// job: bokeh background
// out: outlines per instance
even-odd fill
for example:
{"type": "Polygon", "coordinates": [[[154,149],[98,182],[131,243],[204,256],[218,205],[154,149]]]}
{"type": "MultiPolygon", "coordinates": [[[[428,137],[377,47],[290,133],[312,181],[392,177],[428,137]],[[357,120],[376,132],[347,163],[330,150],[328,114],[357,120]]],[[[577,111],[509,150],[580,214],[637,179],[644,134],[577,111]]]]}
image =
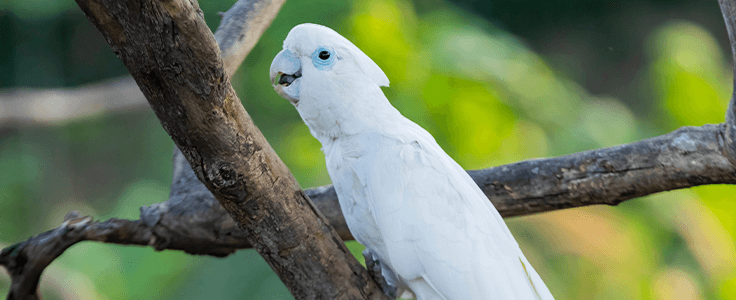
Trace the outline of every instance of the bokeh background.
{"type": "MultiPolygon", "coordinates": [[[[682,126],[723,122],[733,78],[727,38],[717,1],[507,0],[483,1],[404,0],[312,1],[289,0],[232,80],[248,112],[304,188],[330,183],[318,141],[314,140],[292,106],[273,92],[268,80],[268,68],[290,28],[304,22],[326,24],[346,36],[379,64],[393,83],[384,92],[400,112],[430,131],[451,156],[467,169],[484,168],[533,158],[554,156],[621,144],[663,134],[682,126]]],[[[730,186],[706,186],[631,200],[616,207],[596,206],[506,219],[527,256],[558,299],[736,299],[735,188],[730,186]]],[[[137,219],[139,207],[166,200],[171,179],[172,142],[148,107],[104,113],[45,124],[0,122],[0,248],[58,226],[67,212],[73,209],[100,219],[115,217],[137,219]]],[[[87,242],[72,247],[47,269],[40,286],[45,299],[292,299],[287,290],[263,260],[254,250],[243,250],[223,259],[187,255],[176,251],[155,252],[151,248],[118,246],[87,242]]],[[[0,0],[0,90],[70,88],[126,77],[127,71],[72,0],[0,0]]],[[[219,11],[226,11],[235,0],[200,1],[210,28],[217,29],[219,11]]],[[[9,277],[0,271],[0,296],[7,294],[9,277]]],[[[361,245],[348,243],[359,254],[361,245]]]]}

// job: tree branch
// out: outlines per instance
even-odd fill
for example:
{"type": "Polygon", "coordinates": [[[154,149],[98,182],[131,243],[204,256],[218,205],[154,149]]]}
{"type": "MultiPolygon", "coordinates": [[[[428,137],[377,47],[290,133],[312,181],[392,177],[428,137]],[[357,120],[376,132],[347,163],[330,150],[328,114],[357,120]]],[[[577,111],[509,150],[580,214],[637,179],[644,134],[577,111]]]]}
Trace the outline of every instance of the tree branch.
{"type": "MultiPolygon", "coordinates": [[[[200,224],[196,222],[190,222],[199,225],[193,230],[181,230],[181,228],[169,228],[162,224],[154,226],[149,226],[144,222],[119,219],[111,219],[104,222],[93,221],[92,217],[83,217],[74,212],[70,212],[61,226],[33,237],[24,242],[13,245],[4,249],[0,253],[0,262],[8,271],[11,277],[11,285],[7,299],[41,299],[37,292],[40,278],[43,271],[48,265],[68,248],[81,241],[92,241],[128,245],[149,245],[158,250],[169,249],[182,250],[191,254],[201,254],[222,257],[230,254],[238,248],[251,246],[242,238],[236,238],[224,235],[213,237],[211,231],[217,229],[218,224],[200,224]]],[[[220,225],[226,224],[220,221],[220,225]]],[[[224,214],[219,217],[228,216],[224,214]]]]}
{"type": "MultiPolygon", "coordinates": [[[[116,244],[152,246],[157,250],[182,250],[188,253],[218,256],[225,256],[239,249],[251,247],[244,232],[196,176],[177,147],[174,164],[174,185],[168,201],[141,208],[141,218],[135,221],[114,219],[99,223],[88,217],[82,218],[73,212],[67,215],[63,224],[57,228],[30,238],[26,241],[7,247],[0,252],[0,264],[9,271],[12,282],[7,299],[39,299],[38,287],[41,274],[46,267],[69,247],[78,242],[89,240],[116,244]],[[186,168],[186,176],[180,176],[182,166],[186,168]],[[73,221],[77,219],[86,220],[82,222],[73,221]]],[[[219,39],[224,45],[221,50],[225,55],[228,76],[232,76],[246,55],[233,55],[232,53],[247,53],[266,27],[275,16],[282,1],[272,1],[264,0],[248,1],[240,0],[222,16],[225,21],[218,28],[217,37],[227,37],[219,39]],[[259,24],[248,25],[255,20],[259,24]]],[[[7,122],[38,123],[36,118],[25,118],[23,106],[11,116],[5,116],[7,122]]],[[[137,100],[123,102],[147,103],[136,85],[133,91],[126,92],[128,98],[137,100]]],[[[99,89],[62,92],[77,95],[99,94],[99,89]]],[[[90,103],[90,97],[73,97],[65,103],[90,103]]],[[[34,103],[49,100],[45,97],[20,98],[34,103]]],[[[2,98],[16,98],[29,94],[12,92],[2,98]]],[[[31,95],[47,95],[50,91],[42,91],[31,95]]],[[[75,109],[74,116],[79,114],[75,109]]],[[[66,114],[63,119],[71,116],[66,114]]]]}
{"type": "MultiPolygon", "coordinates": [[[[629,144],[553,158],[530,160],[492,168],[468,172],[491,200],[504,217],[517,216],[572,207],[600,204],[615,205],[626,200],[664,191],[707,184],[736,183],[736,171],[724,155],[724,124],[699,127],[683,127],[672,133],[629,144]]],[[[142,208],[140,221],[113,219],[103,222],[94,222],[90,217],[68,216],[60,227],[31,238],[25,242],[6,248],[0,256],[0,263],[10,270],[13,283],[10,292],[25,291],[36,286],[42,270],[65,249],[78,242],[87,240],[118,244],[151,246],[158,250],[181,250],[191,254],[226,256],[239,249],[250,248],[246,235],[196,176],[184,157],[177,149],[174,155],[174,179],[169,200],[142,208]],[[18,261],[28,262],[31,267],[18,267],[18,261]]],[[[352,240],[338,203],[334,188],[327,186],[304,190],[344,240],[352,240]]]]}
{"type": "Polygon", "coordinates": [[[721,9],[727,30],[732,52],[732,57],[734,77],[734,87],[729,105],[727,109],[725,122],[726,126],[725,134],[726,146],[725,153],[731,164],[736,166],[736,30],[736,6],[736,2],[729,0],[719,0],[719,5],[721,9]]]}
{"type": "Polygon", "coordinates": [[[274,0],[242,1],[237,2],[224,14],[220,25],[215,33],[215,37],[222,53],[226,73],[232,76],[263,33],[269,26],[283,4],[286,0],[274,0]]]}
{"type": "MultiPolygon", "coordinates": [[[[150,106],[133,79],[130,76],[74,88],[44,89],[19,88],[0,91],[0,127],[15,126],[44,126],[103,113],[148,109],[150,106]]],[[[237,1],[227,13],[223,13],[223,18],[215,36],[221,51],[226,72],[231,77],[258,40],[261,35],[269,25],[285,0],[269,1],[237,1]]]]}
{"type": "MultiPolygon", "coordinates": [[[[665,135],[623,145],[572,154],[560,157],[530,160],[486,169],[467,171],[498,210],[505,217],[519,216],[561,209],[599,204],[616,205],[624,201],[660,192],[710,184],[736,184],[736,170],[724,155],[724,124],[697,127],[684,127],[665,135]]],[[[304,190],[345,240],[352,239],[339,206],[336,193],[331,185],[304,190]]],[[[196,178],[185,163],[175,151],[174,160],[176,180],[172,186],[172,192],[179,191],[178,197],[188,194],[199,200],[212,197],[196,184],[196,178]]]]}
{"type": "Polygon", "coordinates": [[[0,127],[16,126],[49,125],[97,114],[103,113],[149,109],[149,105],[132,78],[124,77],[100,83],[96,83],[71,89],[62,88],[56,89],[36,89],[22,88],[0,91],[0,127]]]}
{"type": "MultiPolygon", "coordinates": [[[[726,123],[699,127],[684,127],[668,134],[625,145],[577,153],[561,157],[529,160],[507,165],[468,172],[504,217],[517,216],[546,211],[597,204],[615,205],[627,200],[665,191],[709,184],[736,184],[736,142],[736,109],[732,98],[726,116],[726,123]]],[[[42,270],[66,248],[79,241],[90,240],[122,244],[150,245],[159,250],[167,249],[182,250],[188,253],[224,256],[236,250],[250,247],[243,232],[207,188],[199,180],[182,153],[175,148],[174,161],[174,180],[168,201],[141,208],[141,220],[135,221],[114,219],[104,222],[97,222],[71,214],[60,227],[3,250],[0,261],[10,272],[13,279],[10,297],[24,291],[33,296],[42,270]]],[[[267,12],[265,17],[258,26],[235,25],[228,34],[220,34],[229,18],[225,16],[216,36],[221,46],[233,41],[230,47],[222,47],[228,74],[232,74],[273,17],[273,3],[249,6],[252,11],[239,14],[241,22],[260,14],[253,11],[267,12]],[[256,38],[249,39],[250,45],[237,45],[243,32],[256,38]]],[[[330,185],[304,191],[344,240],[352,239],[341,213],[334,190],[330,185]]],[[[736,35],[733,29],[736,22],[736,3],[720,0],[720,4],[728,30],[733,52],[736,58],[736,35]]],[[[237,4],[228,13],[232,13],[237,4]]]]}
{"type": "MultiPolygon", "coordinates": [[[[197,176],[215,196],[221,204],[245,231],[246,238],[271,266],[295,297],[308,299],[325,298],[385,298],[365,270],[350,253],[334,230],[303,192],[292,175],[267,142],[243,108],[226,75],[218,46],[203,19],[196,1],[174,1],[160,2],[153,0],[128,1],[94,0],[77,0],[78,4],[126,66],[146,97],[167,132],[184,155],[197,176]]],[[[274,16],[264,16],[249,31],[261,32],[274,16]]],[[[266,5],[266,11],[275,14],[281,3],[266,5]]]]}

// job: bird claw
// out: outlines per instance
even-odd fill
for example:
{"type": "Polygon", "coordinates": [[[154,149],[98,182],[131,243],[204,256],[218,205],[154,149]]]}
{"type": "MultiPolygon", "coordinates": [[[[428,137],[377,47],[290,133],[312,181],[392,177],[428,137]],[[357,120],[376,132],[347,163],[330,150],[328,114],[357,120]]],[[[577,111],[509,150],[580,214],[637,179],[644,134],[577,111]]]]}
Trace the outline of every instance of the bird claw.
{"type": "Polygon", "coordinates": [[[397,287],[390,284],[382,274],[383,274],[380,261],[366,248],[363,252],[363,255],[365,259],[366,267],[370,276],[372,277],[386,295],[395,299],[397,294],[397,287]]]}

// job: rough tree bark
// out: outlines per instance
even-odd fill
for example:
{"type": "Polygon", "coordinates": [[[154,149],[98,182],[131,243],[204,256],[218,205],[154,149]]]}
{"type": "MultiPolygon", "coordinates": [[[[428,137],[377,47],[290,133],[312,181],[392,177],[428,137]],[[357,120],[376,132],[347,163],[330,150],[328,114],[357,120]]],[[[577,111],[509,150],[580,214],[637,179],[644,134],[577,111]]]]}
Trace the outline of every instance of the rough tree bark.
{"type": "Polygon", "coordinates": [[[736,2],[728,0],[719,0],[719,5],[721,9],[729,37],[732,53],[732,60],[734,63],[734,87],[726,114],[726,121],[725,140],[726,146],[725,153],[732,165],[736,166],[736,32],[733,30],[736,30],[736,2]]]}
{"type": "MultiPolygon", "coordinates": [[[[143,92],[164,128],[184,155],[197,176],[246,233],[247,240],[265,259],[297,299],[340,299],[379,299],[385,297],[367,272],[352,255],[327,220],[311,202],[290,172],[270,146],[244,109],[226,74],[218,45],[205,23],[196,1],[177,0],[169,1],[146,0],[130,1],[96,0],[78,0],[77,3],[125,65],[143,92]]],[[[269,8],[277,11],[280,5],[277,1],[269,8]]]]}
{"type": "MultiPolygon", "coordinates": [[[[680,128],[672,133],[625,145],[577,153],[555,158],[538,159],[469,172],[504,217],[596,204],[615,205],[626,200],[659,192],[707,184],[736,183],[736,142],[736,108],[732,97],[724,124],[680,128]]],[[[194,254],[225,256],[239,249],[251,247],[246,239],[254,233],[242,231],[196,175],[211,176],[215,170],[205,168],[211,161],[192,169],[183,154],[175,148],[174,161],[174,180],[169,201],[141,208],[141,219],[135,221],[115,219],[99,222],[71,213],[59,227],[7,248],[0,255],[0,264],[10,271],[13,282],[9,298],[34,299],[40,275],[44,268],[67,248],[77,242],[87,240],[121,244],[148,245],[158,250],[169,249],[181,250],[194,254]]],[[[247,3],[241,0],[225,16],[215,36],[222,50],[226,72],[231,75],[268,25],[283,1],[258,1],[247,3]]],[[[335,192],[330,185],[305,191],[344,240],[352,239],[339,209],[335,192]]],[[[728,31],[733,53],[736,59],[736,34],[733,30],[736,20],[736,2],[719,0],[728,31]]],[[[137,67],[154,74],[171,73],[170,69],[154,70],[170,64],[137,67]]],[[[161,63],[169,57],[150,58],[146,63],[161,63]]],[[[175,38],[182,29],[169,31],[175,38]]],[[[221,76],[222,81],[214,85],[228,85],[221,76]]],[[[192,142],[192,137],[184,136],[185,142],[192,142]]],[[[188,42],[181,38],[167,41],[188,42]]],[[[174,66],[175,71],[181,71],[181,66],[174,66]]],[[[202,154],[207,148],[197,148],[202,154]]],[[[229,89],[224,94],[233,95],[229,89]]],[[[205,93],[194,97],[206,97],[205,93]]],[[[79,0],[86,3],[101,3],[79,0]]]]}

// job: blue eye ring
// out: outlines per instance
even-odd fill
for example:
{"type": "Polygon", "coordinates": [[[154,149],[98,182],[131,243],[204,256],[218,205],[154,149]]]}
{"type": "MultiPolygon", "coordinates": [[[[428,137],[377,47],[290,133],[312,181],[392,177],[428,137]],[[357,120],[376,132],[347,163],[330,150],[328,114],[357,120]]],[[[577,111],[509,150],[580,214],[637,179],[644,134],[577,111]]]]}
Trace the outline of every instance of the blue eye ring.
{"type": "Polygon", "coordinates": [[[335,55],[334,51],[328,48],[320,47],[314,51],[312,55],[312,60],[315,67],[320,70],[327,70],[331,68],[335,61],[335,55]]]}

